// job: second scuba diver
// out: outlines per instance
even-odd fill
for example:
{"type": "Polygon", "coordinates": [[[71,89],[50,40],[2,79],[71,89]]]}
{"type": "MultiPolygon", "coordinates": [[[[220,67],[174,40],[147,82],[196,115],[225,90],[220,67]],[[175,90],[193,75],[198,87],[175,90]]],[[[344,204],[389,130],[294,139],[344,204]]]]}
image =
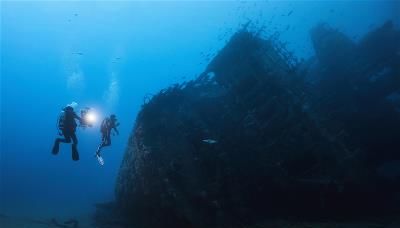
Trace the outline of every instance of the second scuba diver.
{"type": "Polygon", "coordinates": [[[117,129],[117,128],[119,125],[118,121],[117,123],[116,115],[113,114],[109,116],[111,117],[106,117],[102,122],[100,129],[100,131],[102,134],[102,141],[98,148],[96,152],[96,156],[101,157],[100,152],[103,147],[112,145],[111,144],[111,129],[112,131],[113,129],[118,136],[119,132],[117,129]]]}
{"type": "Polygon", "coordinates": [[[75,135],[77,125],[74,119],[78,119],[80,122],[84,122],[83,121],[81,117],[79,117],[74,111],[72,103],[71,105],[67,105],[63,110],[62,114],[59,119],[58,122],[58,127],[61,132],[59,132],[60,137],[62,134],[65,138],[56,138],[54,144],[52,151],[53,155],[57,155],[59,151],[59,146],[60,142],[65,143],[70,143],[72,138],[72,158],[75,162],[79,160],[79,154],[77,148],[78,140],[76,134],[75,135]]]}

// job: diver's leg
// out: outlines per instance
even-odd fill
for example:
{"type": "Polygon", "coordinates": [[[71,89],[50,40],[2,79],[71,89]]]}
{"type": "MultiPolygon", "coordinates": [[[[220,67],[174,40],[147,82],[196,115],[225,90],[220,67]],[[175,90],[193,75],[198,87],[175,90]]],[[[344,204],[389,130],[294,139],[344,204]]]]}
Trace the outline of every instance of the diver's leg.
{"type": "Polygon", "coordinates": [[[112,145],[111,144],[111,132],[108,132],[105,138],[104,142],[103,147],[108,146],[112,145]]]}
{"type": "Polygon", "coordinates": [[[97,152],[96,150],[96,155],[100,156],[100,152],[103,146],[104,146],[106,136],[103,132],[102,134],[102,141],[98,147],[97,152]]]}
{"type": "Polygon", "coordinates": [[[99,146],[96,152],[97,157],[98,156],[102,156],[100,154],[101,149],[106,146],[109,146],[110,144],[110,139],[109,135],[105,134],[103,134],[102,141],[102,142],[99,146]]]}
{"type": "Polygon", "coordinates": [[[63,131],[64,138],[56,138],[53,146],[52,153],[55,155],[57,155],[59,151],[59,146],[60,142],[65,143],[70,143],[71,141],[71,137],[69,133],[68,135],[68,132],[63,131]]]}
{"type": "Polygon", "coordinates": [[[78,144],[78,140],[75,132],[72,132],[70,136],[71,139],[70,140],[72,139],[73,144],[77,145],[78,144]]]}
{"type": "Polygon", "coordinates": [[[79,154],[77,148],[77,144],[72,144],[72,160],[77,161],[79,160],[79,154]]]}
{"type": "Polygon", "coordinates": [[[77,148],[78,141],[76,135],[74,131],[73,133],[72,131],[71,136],[73,142],[72,147],[72,158],[74,161],[78,161],[79,159],[79,154],[77,148]]]}
{"type": "Polygon", "coordinates": [[[109,135],[107,145],[108,146],[112,145],[111,144],[111,137],[109,135]]]}

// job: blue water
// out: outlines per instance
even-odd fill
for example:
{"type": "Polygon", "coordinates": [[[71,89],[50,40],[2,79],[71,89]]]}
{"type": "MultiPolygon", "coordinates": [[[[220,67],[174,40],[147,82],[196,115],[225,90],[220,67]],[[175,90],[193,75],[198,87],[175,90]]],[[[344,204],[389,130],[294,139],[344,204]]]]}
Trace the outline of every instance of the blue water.
{"type": "Polygon", "coordinates": [[[396,1],[279,1],[215,1],[97,2],[92,1],[76,2],[59,2],[1,1],[1,119],[0,174],[0,213],[22,216],[53,217],[83,215],[93,211],[95,203],[113,200],[115,181],[129,135],[144,97],[170,85],[192,79],[202,71],[210,60],[208,54],[214,55],[226,42],[232,34],[248,21],[252,21],[250,28],[255,31],[265,26],[265,36],[279,31],[281,39],[299,58],[313,55],[308,29],[320,22],[326,22],[344,32],[356,40],[368,31],[380,25],[389,18],[400,25],[400,3],[396,1]],[[61,145],[59,156],[52,156],[51,149],[56,133],[56,120],[61,108],[72,101],[79,103],[78,109],[88,106],[94,108],[99,116],[94,128],[78,129],[80,161],[71,161],[70,145],[61,145]],[[105,166],[100,167],[93,155],[100,141],[99,123],[102,118],[115,112],[120,122],[120,135],[112,138],[112,146],[104,149],[105,166]]]}

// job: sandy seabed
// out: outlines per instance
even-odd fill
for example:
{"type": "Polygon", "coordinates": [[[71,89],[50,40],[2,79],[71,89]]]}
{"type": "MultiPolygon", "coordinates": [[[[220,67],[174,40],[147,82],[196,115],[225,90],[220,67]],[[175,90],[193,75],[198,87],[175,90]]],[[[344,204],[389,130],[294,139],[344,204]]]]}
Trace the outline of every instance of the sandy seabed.
{"type": "Polygon", "coordinates": [[[83,217],[72,219],[65,220],[53,218],[45,219],[41,219],[18,217],[8,216],[4,215],[0,215],[0,227],[3,228],[95,228],[91,224],[91,220],[89,216],[87,217],[83,217]]]}
{"type": "MultiPolygon", "coordinates": [[[[311,222],[304,221],[278,220],[266,221],[266,222],[250,226],[243,226],[240,228],[400,228],[400,218],[382,218],[380,219],[372,219],[368,221],[340,222],[331,221],[311,222]]],[[[11,217],[3,215],[0,215],[0,227],[3,228],[70,228],[96,228],[92,223],[90,216],[73,219],[78,222],[78,225],[69,223],[71,220],[65,220],[50,219],[38,220],[30,218],[23,218],[11,217]]],[[[132,228],[130,227],[110,227],[106,225],[99,227],[116,228],[132,228]]],[[[229,228],[227,227],[220,227],[223,228],[229,228]]]]}

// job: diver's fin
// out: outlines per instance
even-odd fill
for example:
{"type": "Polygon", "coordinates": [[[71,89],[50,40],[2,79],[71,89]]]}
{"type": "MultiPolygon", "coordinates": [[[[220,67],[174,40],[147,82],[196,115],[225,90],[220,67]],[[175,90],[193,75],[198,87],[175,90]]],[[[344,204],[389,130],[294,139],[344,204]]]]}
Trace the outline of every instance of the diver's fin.
{"type": "Polygon", "coordinates": [[[104,160],[99,153],[96,153],[96,157],[100,165],[103,166],[104,164],[104,160]]]}
{"type": "Polygon", "coordinates": [[[55,155],[57,155],[59,151],[59,143],[56,141],[53,146],[52,150],[52,154],[55,155]]]}
{"type": "Polygon", "coordinates": [[[74,143],[72,146],[72,160],[77,161],[79,160],[79,154],[77,150],[77,147],[74,143]]]}
{"type": "Polygon", "coordinates": [[[100,145],[96,151],[95,156],[99,156],[97,155],[102,156],[100,155],[101,147],[100,145]]]}

